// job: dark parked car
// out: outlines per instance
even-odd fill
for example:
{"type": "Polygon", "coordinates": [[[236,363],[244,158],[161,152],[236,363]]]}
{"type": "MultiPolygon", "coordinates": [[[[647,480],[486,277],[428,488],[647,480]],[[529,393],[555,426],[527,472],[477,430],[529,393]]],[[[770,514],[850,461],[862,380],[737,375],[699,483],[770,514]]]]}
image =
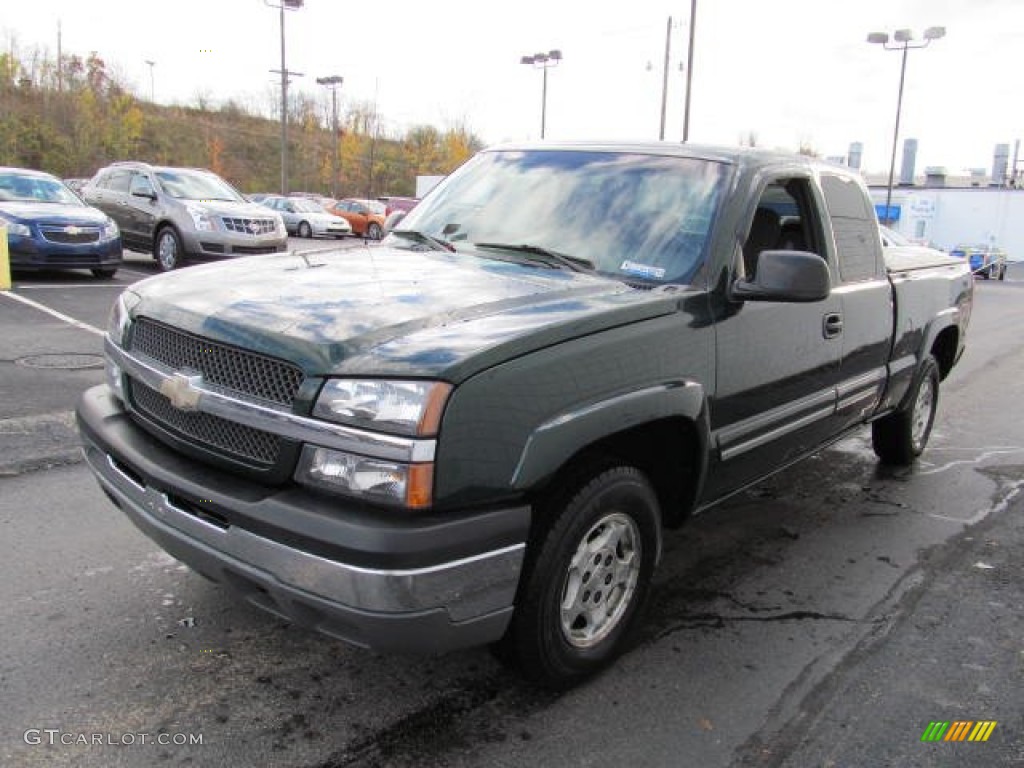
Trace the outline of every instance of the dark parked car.
{"type": "Polygon", "coordinates": [[[17,168],[0,168],[0,224],[6,225],[11,269],[17,270],[41,270],[59,268],[88,268],[98,278],[112,278],[122,262],[122,246],[117,224],[101,211],[87,205],[56,177],[42,172],[17,168]]]}
{"type": "Polygon", "coordinates": [[[82,190],[83,199],[107,213],[118,223],[126,247],[152,253],[162,271],[174,269],[187,259],[208,260],[244,255],[272,253],[287,250],[287,234],[280,216],[260,205],[249,201],[221,177],[207,170],[192,168],[159,167],[137,162],[121,162],[102,168],[82,190]]]}
{"type": "Polygon", "coordinates": [[[107,382],[84,393],[77,410],[87,460],[108,495],[139,528],[175,557],[208,577],[235,587],[256,607],[366,648],[432,653],[491,642],[528,676],[557,687],[575,683],[606,665],[635,638],[662,553],[663,527],[675,525],[868,424],[874,451],[887,464],[911,465],[925,448],[936,416],[940,387],[964,349],[975,284],[965,263],[938,253],[924,259],[882,248],[873,203],[859,174],[799,155],[663,143],[519,145],[482,152],[444,180],[368,257],[356,251],[265,258],[152,278],[125,290],[113,309],[105,345],[107,382]]]}

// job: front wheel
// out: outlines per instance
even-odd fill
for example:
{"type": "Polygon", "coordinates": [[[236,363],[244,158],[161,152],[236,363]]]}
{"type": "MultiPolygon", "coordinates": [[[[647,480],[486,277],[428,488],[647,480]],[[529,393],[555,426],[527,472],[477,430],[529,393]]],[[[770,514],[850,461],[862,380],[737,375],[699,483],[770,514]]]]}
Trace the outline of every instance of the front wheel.
{"type": "Polygon", "coordinates": [[[298,236],[304,238],[312,238],[312,232],[310,224],[304,221],[299,224],[298,231],[298,236]]]}
{"type": "Polygon", "coordinates": [[[368,226],[366,231],[367,237],[371,240],[380,240],[382,235],[382,230],[379,224],[372,222],[368,226]]]}
{"type": "Polygon", "coordinates": [[[498,657],[514,664],[527,678],[558,689],[575,684],[610,663],[624,648],[637,624],[648,592],[660,544],[660,512],[656,494],[645,476],[633,467],[617,466],[588,476],[547,505],[540,505],[510,627],[496,648],[498,657]]]}
{"type": "Polygon", "coordinates": [[[937,411],[940,379],[938,366],[934,357],[930,355],[922,363],[911,390],[909,403],[906,408],[881,418],[872,424],[872,442],[875,453],[883,463],[897,465],[910,465],[923,451],[929,438],[937,411]]]}
{"type": "Polygon", "coordinates": [[[166,272],[173,270],[182,263],[182,248],[181,239],[173,227],[165,226],[158,233],[154,248],[154,256],[161,271],[166,272]]]}

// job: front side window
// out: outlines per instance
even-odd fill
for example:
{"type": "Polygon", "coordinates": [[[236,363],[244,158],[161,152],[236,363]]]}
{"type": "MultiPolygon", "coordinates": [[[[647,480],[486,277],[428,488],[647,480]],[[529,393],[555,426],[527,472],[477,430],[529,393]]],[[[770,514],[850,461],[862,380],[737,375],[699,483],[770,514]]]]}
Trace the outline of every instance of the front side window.
{"type": "Polygon", "coordinates": [[[709,235],[728,169],[723,163],[700,159],[619,152],[553,150],[483,152],[445,180],[401,222],[397,229],[416,231],[451,242],[454,246],[496,243],[535,247],[590,261],[599,273],[621,279],[655,283],[688,282],[703,262],[709,235]]]}

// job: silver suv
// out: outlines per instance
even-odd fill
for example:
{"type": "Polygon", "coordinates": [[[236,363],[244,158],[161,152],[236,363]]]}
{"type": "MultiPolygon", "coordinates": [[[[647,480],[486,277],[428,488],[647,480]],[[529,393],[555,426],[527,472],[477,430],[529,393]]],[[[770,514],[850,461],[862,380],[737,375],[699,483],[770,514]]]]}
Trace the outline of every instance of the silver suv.
{"type": "Polygon", "coordinates": [[[287,234],[281,216],[265,207],[248,201],[226,181],[208,170],[191,168],[160,167],[138,162],[118,162],[101,169],[83,188],[81,194],[88,203],[102,210],[118,223],[125,248],[152,253],[162,271],[170,271],[188,259],[207,260],[243,255],[272,253],[287,250],[287,234]]]}

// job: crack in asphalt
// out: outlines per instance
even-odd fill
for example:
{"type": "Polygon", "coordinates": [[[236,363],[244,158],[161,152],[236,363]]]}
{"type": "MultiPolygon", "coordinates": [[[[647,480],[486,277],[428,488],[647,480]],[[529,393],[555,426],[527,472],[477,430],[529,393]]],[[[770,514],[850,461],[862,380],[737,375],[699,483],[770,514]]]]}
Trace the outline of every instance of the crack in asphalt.
{"type": "Polygon", "coordinates": [[[732,616],[713,613],[706,613],[684,614],[674,623],[661,629],[651,637],[652,641],[660,640],[678,631],[702,627],[715,628],[721,628],[732,622],[769,622],[821,620],[854,623],[876,624],[880,620],[870,620],[866,621],[839,614],[817,612],[815,611],[798,610],[779,614],[752,616],[732,616]]]}

